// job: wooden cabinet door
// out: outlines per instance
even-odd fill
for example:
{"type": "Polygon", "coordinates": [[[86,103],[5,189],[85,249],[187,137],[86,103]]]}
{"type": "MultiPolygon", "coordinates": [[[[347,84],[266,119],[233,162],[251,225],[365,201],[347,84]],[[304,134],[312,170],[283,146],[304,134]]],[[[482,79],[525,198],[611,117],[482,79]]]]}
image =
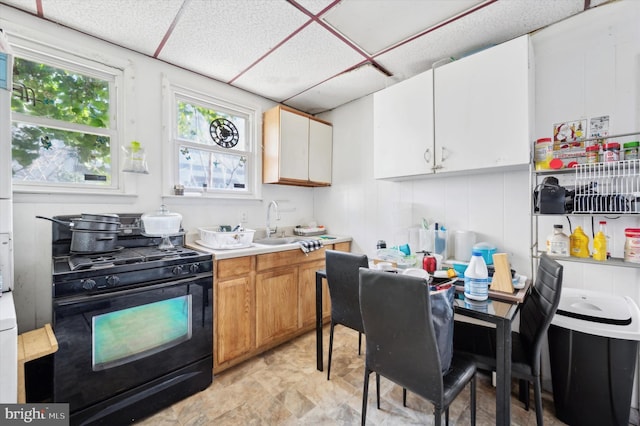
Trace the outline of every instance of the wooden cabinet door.
{"type": "Polygon", "coordinates": [[[250,274],[246,276],[217,282],[216,287],[215,310],[215,341],[216,365],[226,362],[251,351],[254,346],[252,342],[252,334],[254,318],[253,301],[254,296],[252,278],[250,274]]]}
{"type": "Polygon", "coordinates": [[[298,267],[293,268],[285,268],[257,274],[256,279],[256,345],[260,347],[290,333],[294,333],[298,328],[298,267]]]}
{"type": "Polygon", "coordinates": [[[319,184],[331,184],[332,178],[332,126],[318,120],[310,119],[309,124],[309,180],[319,184]]]}
{"type": "Polygon", "coordinates": [[[300,180],[308,181],[309,177],[308,159],[309,157],[309,118],[305,116],[285,110],[280,109],[280,148],[279,152],[280,158],[280,178],[300,180]]]}
{"type": "MultiPolygon", "coordinates": [[[[324,269],[325,265],[324,259],[321,261],[316,261],[303,264],[299,267],[299,284],[300,300],[299,309],[300,321],[299,323],[300,327],[306,327],[315,323],[316,313],[316,271],[324,269]]],[[[323,306],[325,303],[325,295],[323,292],[323,306]]],[[[326,280],[323,280],[323,287],[326,287],[326,280]]]]}
{"type": "Polygon", "coordinates": [[[374,128],[374,175],[375,179],[406,177],[433,173],[433,143],[434,139],[433,114],[433,72],[429,70],[425,72],[375,93],[373,98],[374,128]]]}
{"type": "Polygon", "coordinates": [[[528,164],[530,152],[530,132],[531,82],[532,75],[529,71],[529,37],[526,35],[436,68],[434,73],[435,91],[435,160],[439,171],[458,171],[528,164]]]}

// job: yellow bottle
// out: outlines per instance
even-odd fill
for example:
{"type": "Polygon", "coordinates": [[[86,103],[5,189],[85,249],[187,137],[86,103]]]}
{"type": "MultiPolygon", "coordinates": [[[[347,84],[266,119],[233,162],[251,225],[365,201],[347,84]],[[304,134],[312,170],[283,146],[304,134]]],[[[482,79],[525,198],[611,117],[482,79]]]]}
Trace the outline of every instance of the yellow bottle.
{"type": "Polygon", "coordinates": [[[605,261],[607,258],[607,240],[605,235],[602,231],[598,231],[594,238],[594,242],[593,244],[594,248],[593,257],[594,260],[605,261]]]}
{"type": "Polygon", "coordinates": [[[589,252],[588,248],[589,242],[589,237],[584,233],[583,229],[578,225],[572,234],[571,233],[570,240],[570,255],[575,257],[584,258],[589,258],[589,252]]]}

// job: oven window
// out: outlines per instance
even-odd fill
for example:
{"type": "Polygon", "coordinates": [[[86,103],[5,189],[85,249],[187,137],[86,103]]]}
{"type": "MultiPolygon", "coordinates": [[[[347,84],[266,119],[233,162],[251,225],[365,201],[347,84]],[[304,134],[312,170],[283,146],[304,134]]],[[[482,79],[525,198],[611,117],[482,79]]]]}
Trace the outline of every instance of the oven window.
{"type": "Polygon", "coordinates": [[[191,294],[95,316],[92,320],[93,352],[93,370],[98,371],[125,364],[165,350],[191,338],[192,334],[191,322],[192,312],[191,294]]]}

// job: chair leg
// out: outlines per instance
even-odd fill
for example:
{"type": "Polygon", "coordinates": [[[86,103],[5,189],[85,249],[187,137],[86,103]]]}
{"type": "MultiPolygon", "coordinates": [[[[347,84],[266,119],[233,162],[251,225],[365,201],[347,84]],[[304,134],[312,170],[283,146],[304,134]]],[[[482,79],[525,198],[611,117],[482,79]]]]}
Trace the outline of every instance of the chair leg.
{"type": "Polygon", "coordinates": [[[448,426],[449,424],[449,407],[447,407],[445,411],[445,425],[448,426]]]}
{"type": "Polygon", "coordinates": [[[435,418],[434,425],[439,426],[441,426],[441,410],[437,408],[435,409],[434,410],[434,416],[435,418]]]}
{"type": "Polygon", "coordinates": [[[471,422],[471,426],[475,426],[476,422],[476,376],[474,375],[470,382],[470,400],[471,422]]]}
{"type": "Polygon", "coordinates": [[[404,407],[408,406],[406,404],[407,393],[406,388],[403,388],[403,405],[404,407]]]}
{"type": "Polygon", "coordinates": [[[328,354],[328,361],[327,376],[327,380],[331,379],[330,378],[330,374],[332,355],[333,340],[334,330],[334,326],[335,326],[333,322],[331,322],[330,327],[330,336],[328,354]]]}
{"type": "Polygon", "coordinates": [[[538,426],[543,426],[543,410],[542,406],[541,383],[540,378],[541,377],[537,376],[534,381],[534,394],[536,409],[536,420],[538,426]]]}
{"type": "Polygon", "coordinates": [[[526,410],[529,411],[530,399],[530,391],[529,382],[528,380],[520,379],[519,382],[519,400],[524,403],[525,407],[526,410]]]}
{"type": "Polygon", "coordinates": [[[363,392],[363,397],[361,421],[361,425],[364,426],[366,422],[366,414],[368,395],[368,390],[369,378],[371,371],[369,370],[365,367],[364,377],[363,392]]]}
{"type": "Polygon", "coordinates": [[[377,408],[380,409],[380,376],[376,371],[376,386],[377,404],[377,408]]]}
{"type": "Polygon", "coordinates": [[[362,337],[362,333],[360,332],[359,332],[359,340],[358,351],[358,355],[361,355],[362,337]]]}

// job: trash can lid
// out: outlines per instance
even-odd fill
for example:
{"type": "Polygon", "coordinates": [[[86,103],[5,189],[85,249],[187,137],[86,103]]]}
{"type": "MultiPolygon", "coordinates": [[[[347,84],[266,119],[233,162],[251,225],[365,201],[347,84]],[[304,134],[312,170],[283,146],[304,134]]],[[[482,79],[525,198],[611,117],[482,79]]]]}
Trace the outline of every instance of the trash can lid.
{"type": "Polygon", "coordinates": [[[605,337],[619,338],[629,340],[640,340],[640,311],[635,303],[631,298],[624,296],[615,296],[608,294],[594,291],[569,288],[563,288],[557,312],[553,319],[551,324],[574,330],[605,337]]]}

